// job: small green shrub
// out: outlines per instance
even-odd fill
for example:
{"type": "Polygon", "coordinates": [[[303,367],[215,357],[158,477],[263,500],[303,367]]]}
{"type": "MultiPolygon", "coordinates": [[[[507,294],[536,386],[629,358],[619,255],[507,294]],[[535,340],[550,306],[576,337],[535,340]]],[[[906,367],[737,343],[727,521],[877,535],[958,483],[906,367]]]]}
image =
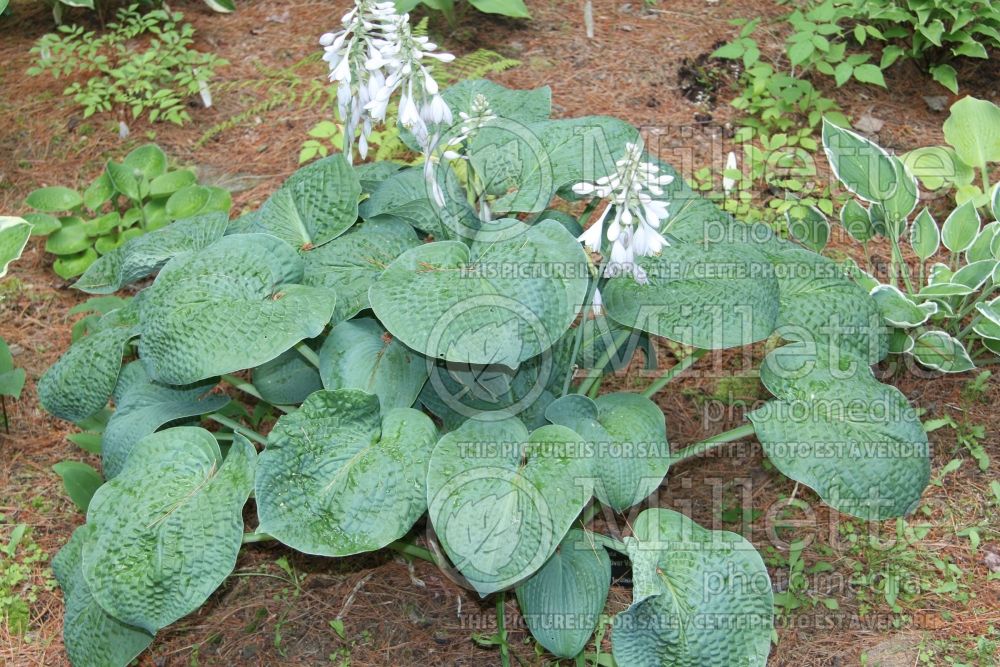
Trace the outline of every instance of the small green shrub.
{"type": "Polygon", "coordinates": [[[165,153],[153,143],[134,148],[121,162],[109,161],[103,171],[83,192],[61,186],[42,187],[31,192],[24,202],[36,211],[24,216],[33,225],[32,234],[47,237],[45,250],[57,256],[52,269],[61,277],[67,279],[81,275],[102,256],[107,256],[125,242],[177,220],[215,211],[229,212],[231,197],[227,190],[216,187],[198,185],[195,173],[191,169],[170,169],[165,153]]]}
{"type": "MultiPolygon", "coordinates": [[[[954,208],[940,227],[926,207],[911,219],[920,197],[916,179],[901,160],[862,136],[827,123],[823,131],[824,148],[838,180],[868,207],[851,199],[840,211],[841,222],[851,236],[865,245],[875,237],[889,238],[892,250],[887,284],[875,279],[870,261],[866,271],[854,265],[850,267],[857,283],[870,292],[890,330],[889,347],[891,353],[911,356],[924,367],[950,373],[965,372],[983,364],[995,363],[1000,352],[1000,297],[993,297],[1000,288],[1000,222],[995,220],[983,227],[973,198],[954,208]],[[900,240],[905,237],[920,263],[915,277],[904,260],[900,240]],[[927,264],[944,246],[947,261],[927,264]]],[[[973,122],[949,133],[963,149],[975,146],[987,148],[1000,127],[1000,122],[988,132],[973,122]]],[[[990,207],[994,218],[1000,217],[1000,184],[992,188],[990,207]]],[[[957,103],[959,119],[969,103],[964,100],[957,103]]]]}
{"type": "Polygon", "coordinates": [[[32,76],[48,72],[58,79],[78,74],[87,76],[84,82],[74,81],[63,91],[82,108],[85,118],[99,112],[118,112],[136,119],[146,114],[151,122],[165,120],[179,125],[191,119],[185,105],[190,96],[201,95],[206,107],[212,103],[208,85],[218,67],[228,64],[224,59],[191,48],[195,31],[192,25],[183,22],[182,13],[156,9],[142,14],[138,4],[117,11],[117,22],[109,23],[105,32],[86,31],[80,26],[59,26],[58,32],[44,35],[30,51],[36,56],[35,64],[27,71],[32,76]]]}

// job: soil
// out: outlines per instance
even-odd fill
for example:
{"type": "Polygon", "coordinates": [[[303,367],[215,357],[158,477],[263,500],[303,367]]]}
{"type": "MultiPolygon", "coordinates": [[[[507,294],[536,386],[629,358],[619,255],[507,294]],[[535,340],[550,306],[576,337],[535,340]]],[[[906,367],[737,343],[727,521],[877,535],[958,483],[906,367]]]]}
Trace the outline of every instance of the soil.
{"type": "MultiPolygon", "coordinates": [[[[950,416],[959,424],[982,424],[992,464],[982,472],[948,427],[932,433],[934,476],[954,457],[964,462],[925,491],[927,531],[909,549],[947,561],[963,573],[956,592],[919,589],[896,614],[877,593],[867,598],[848,582],[859,553],[841,538],[849,522],[769,467],[752,441],[673,468],[657,502],[689,513],[703,525],[738,530],[720,511],[740,498],[761,513],[744,534],[761,548],[800,537],[812,540],[802,556],[810,566],[827,562],[835,575],[812,587],[814,596],[835,599],[836,608],[808,605],[781,621],[769,664],[802,667],[860,664],[862,653],[885,654],[886,641],[905,649],[943,642],[973,650],[981,636],[996,641],[1000,615],[997,501],[989,490],[1000,460],[1000,385],[991,379],[980,393],[967,390],[972,374],[924,379],[911,369],[877,369],[930,418],[950,416]],[[780,509],[791,498],[807,501],[813,519],[797,524],[780,509]],[[983,543],[973,550],[963,529],[977,525],[983,543]]],[[[209,110],[193,105],[188,126],[132,122],[128,140],[119,140],[116,117],[84,117],[61,92],[66,82],[26,75],[32,42],[52,28],[50,13],[41,3],[13,0],[13,16],[0,21],[0,212],[24,213],[23,199],[31,189],[45,185],[87,185],[108,159],[152,138],[180,163],[197,166],[203,178],[233,188],[236,210],[257,206],[297,165],[298,150],[310,127],[333,112],[290,102],[266,111],[258,105],[272,92],[246,82],[260,79],[262,68],[287,68],[316,50],[318,34],[336,26],[348,3],[241,0],[234,15],[216,15],[195,0],[173,3],[199,31],[195,42],[229,60],[209,110]],[[240,121],[200,143],[207,130],[232,118],[240,121]]],[[[233,577],[198,611],[162,632],[138,665],[471,665],[500,664],[497,650],[472,639],[494,633],[494,599],[482,601],[424,562],[383,554],[337,559],[308,558],[273,543],[244,548],[233,577]]],[[[534,20],[522,23],[468,12],[454,29],[432,17],[431,30],[446,48],[461,53],[487,47],[522,61],[521,66],[491,77],[510,87],[552,86],[555,116],[605,114],[621,117],[644,129],[650,148],[688,175],[701,166],[722,167],[735,115],[730,107],[732,72],[720,71],[706,54],[736,32],[729,20],[749,16],[775,17],[788,9],[770,0],[679,0],[656,4],[594,0],[596,40],[585,38],[579,2],[529,1],[534,20]]],[[[69,308],[84,299],[53,274],[41,241],[35,239],[0,288],[0,332],[29,376],[21,401],[7,404],[11,431],[0,433],[0,545],[19,522],[31,525],[31,538],[51,557],[84,519],[66,497],[51,466],[64,458],[99,463],[65,438],[76,429],[43,413],[36,400],[35,381],[70,342],[69,308]]],[[[761,398],[757,382],[728,379],[746,367],[743,355],[729,354],[705,361],[659,396],[675,448],[740,424],[743,408],[761,398]]],[[[851,116],[871,115],[885,122],[877,139],[897,151],[940,142],[945,113],[933,111],[921,98],[943,92],[911,63],[890,70],[887,91],[852,85],[831,92],[851,116]]],[[[62,598],[41,564],[34,566],[28,583],[37,586],[26,634],[15,634],[0,623],[0,663],[14,665],[65,665],[61,640],[62,598]]],[[[972,94],[998,101],[996,57],[982,64],[962,63],[960,76],[972,94]]],[[[510,601],[506,606],[512,650],[520,664],[552,664],[537,652],[510,601]]],[[[615,585],[606,611],[613,614],[628,605],[630,591],[615,585]]],[[[630,375],[613,378],[605,388],[641,387],[637,360],[630,375]]],[[[858,256],[858,249],[836,237],[830,251],[858,256]]],[[[788,579],[787,566],[770,568],[779,591],[788,579]]],[[[303,77],[323,77],[322,62],[302,67],[303,77]]],[[[882,536],[895,534],[895,522],[874,526],[882,536]]],[[[73,20],[90,20],[88,13],[72,13],[73,20]]]]}

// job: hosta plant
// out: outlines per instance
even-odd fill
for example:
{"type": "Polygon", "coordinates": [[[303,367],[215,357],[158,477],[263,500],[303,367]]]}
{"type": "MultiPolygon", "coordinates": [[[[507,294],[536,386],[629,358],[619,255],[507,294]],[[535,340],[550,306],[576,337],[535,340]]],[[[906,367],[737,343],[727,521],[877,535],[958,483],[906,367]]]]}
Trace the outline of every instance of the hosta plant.
{"type": "Polygon", "coordinates": [[[118,260],[114,251],[124,243],[165,226],[176,220],[216,211],[228,213],[231,203],[230,192],[218,187],[199,185],[194,170],[172,168],[164,152],[154,144],[146,144],[131,151],[121,162],[109,161],[102,172],[82,191],[62,186],[50,186],[33,190],[24,202],[35,211],[24,216],[33,225],[32,234],[47,237],[45,250],[57,256],[52,269],[61,277],[67,279],[79,276],[97,263],[100,268],[81,278],[96,293],[113,292],[117,287],[106,289],[99,282],[118,260]]]}
{"type": "Polygon", "coordinates": [[[481,597],[514,595],[534,637],[556,657],[578,656],[598,623],[611,583],[608,549],[630,558],[635,580],[632,604],[613,619],[612,646],[617,665],[765,665],[772,629],[772,595],[765,563],[744,537],[699,526],[679,512],[652,506],[636,514],[626,537],[595,532],[590,521],[599,505],[619,513],[637,506],[668,479],[670,467],[713,446],[755,434],[774,466],[841,511],[874,521],[904,515],[916,505],[930,474],[926,434],[902,393],[876,380],[869,368],[888,353],[876,302],[825,258],[774,236],[765,226],[739,223],[691,191],[669,166],[644,153],[637,129],[610,117],[552,119],[549,89],[515,91],[484,81],[467,81],[440,92],[457,124],[429,127],[446,151],[428,147],[427,167],[350,163],[340,154],[316,161],[294,173],[260,208],[230,222],[221,212],[179,221],[115,249],[117,272],[100,287],[107,291],[156,274],[151,284],[125,305],[102,316],[39,380],[38,393],[46,410],[69,421],[91,420],[114,404],[99,441],[105,483],[90,498],[85,520],[52,563],[66,599],[65,644],[74,665],[124,665],[151,644],[157,632],[201,607],[234,569],[240,550],[270,539],[304,553],[333,558],[388,548],[431,560],[481,597]],[[670,428],[653,397],[706,352],[770,342],[759,376],[774,398],[748,415],[748,423],[677,452],[669,448],[670,428]],[[673,340],[681,357],[641,392],[600,392],[601,376],[626,363],[641,338],[673,340]],[[280,416],[262,437],[232,404],[271,405],[280,416]]]}
{"type": "MultiPolygon", "coordinates": [[[[0,216],[0,280],[6,275],[10,264],[20,257],[28,241],[31,231],[31,225],[21,218],[0,216]]],[[[5,430],[9,428],[6,401],[7,397],[17,400],[20,396],[25,380],[25,370],[14,366],[14,361],[9,347],[4,339],[0,337],[0,408],[2,412],[5,430]]]]}
{"type": "MultiPolygon", "coordinates": [[[[1000,254],[1000,186],[992,187],[987,214],[995,219],[984,226],[973,199],[966,199],[939,224],[926,207],[917,212],[919,196],[917,181],[902,160],[861,135],[826,122],[823,129],[823,145],[838,181],[855,196],[840,210],[840,219],[850,236],[864,244],[877,237],[888,238],[892,251],[886,283],[876,278],[870,260],[866,268],[850,267],[858,284],[870,292],[890,330],[889,348],[892,353],[910,355],[925,367],[946,372],[965,372],[979,365],[995,363],[1000,352],[1000,254]],[[914,271],[902,255],[905,241],[919,261],[914,271]]],[[[989,150],[990,135],[964,134],[960,146],[971,151],[989,150]]],[[[817,216],[815,229],[827,224],[817,216]]]]}

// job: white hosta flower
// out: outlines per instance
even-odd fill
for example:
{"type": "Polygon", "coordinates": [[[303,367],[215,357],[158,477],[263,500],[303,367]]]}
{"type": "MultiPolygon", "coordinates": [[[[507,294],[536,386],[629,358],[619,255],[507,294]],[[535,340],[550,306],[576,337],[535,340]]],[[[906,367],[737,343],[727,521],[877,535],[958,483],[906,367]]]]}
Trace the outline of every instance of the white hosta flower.
{"type": "Polygon", "coordinates": [[[435,52],[438,46],[424,37],[412,35],[408,14],[397,14],[394,3],[371,0],[355,0],[355,7],[342,18],[342,30],[322,35],[320,40],[330,71],[330,79],[337,82],[338,113],[345,126],[345,153],[351,155],[351,146],[360,127],[359,152],[363,159],[367,152],[368,138],[374,124],[384,122],[392,96],[400,90],[399,118],[402,125],[412,131],[427,153],[437,139],[428,126],[452,122],[451,110],[439,94],[439,87],[432,75],[432,68],[424,64],[426,57],[449,63],[455,57],[450,54],[435,52]]]}
{"type": "Polygon", "coordinates": [[[643,147],[641,143],[628,143],[624,157],[617,161],[615,173],[599,178],[594,182],[582,182],[572,186],[575,193],[582,195],[593,195],[609,202],[599,217],[579,238],[591,251],[600,251],[604,236],[604,225],[613,209],[614,214],[607,228],[607,239],[612,243],[610,257],[604,276],[630,274],[641,284],[648,282],[646,274],[635,262],[635,257],[659,254],[669,243],[659,232],[660,225],[669,215],[667,203],[653,198],[664,195],[663,187],[673,182],[673,176],[659,173],[659,168],[654,164],[642,161],[643,147]]]}
{"type": "Polygon", "coordinates": [[[724,192],[727,196],[732,191],[736,184],[736,180],[725,175],[725,172],[736,170],[738,167],[735,153],[731,151],[728,154],[724,169],[724,173],[722,183],[724,192]]]}

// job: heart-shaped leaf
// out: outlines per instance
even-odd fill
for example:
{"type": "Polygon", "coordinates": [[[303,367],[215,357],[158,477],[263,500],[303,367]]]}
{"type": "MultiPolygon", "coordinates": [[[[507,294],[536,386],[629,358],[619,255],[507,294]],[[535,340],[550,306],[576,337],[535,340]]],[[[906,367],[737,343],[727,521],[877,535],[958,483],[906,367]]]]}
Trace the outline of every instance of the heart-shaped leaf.
{"type": "Polygon", "coordinates": [[[340,153],[312,163],[296,171],[263,205],[247,231],[267,233],[276,236],[295,248],[320,246],[338,237],[354,224],[358,216],[358,202],[361,192],[358,176],[340,153]]]}
{"type": "Polygon", "coordinates": [[[949,117],[945,121],[942,128],[946,140],[955,150],[959,158],[967,164],[984,171],[988,162],[1000,162],[1000,108],[988,101],[966,96],[954,103],[951,107],[949,117]]]}
{"type": "Polygon", "coordinates": [[[285,544],[305,553],[329,556],[342,556],[376,550],[405,535],[426,509],[425,480],[428,460],[438,437],[432,421],[421,412],[407,408],[390,409],[381,418],[378,398],[359,390],[347,389],[334,391],[320,390],[309,396],[300,409],[282,417],[270,433],[265,451],[261,454],[255,489],[261,531],[272,535],[285,544]]]}
{"type": "Polygon", "coordinates": [[[102,257],[88,268],[73,287],[92,294],[110,294],[124,286],[153,273],[175,256],[200,250],[212,244],[223,236],[228,222],[228,216],[220,211],[178,221],[168,226],[130,240],[102,257]]]}
{"type": "Polygon", "coordinates": [[[722,243],[704,245],[685,243],[667,247],[660,256],[639,258],[638,263],[648,275],[648,284],[642,285],[630,276],[613,277],[602,290],[604,303],[609,316],[623,324],[688,345],[706,349],[717,349],[742,346],[767,338],[774,330],[779,310],[779,289],[771,262],[753,246],[722,243]]]}
{"type": "Polygon", "coordinates": [[[224,394],[211,393],[216,386],[215,379],[183,386],[165,385],[150,380],[140,362],[132,362],[122,372],[122,377],[129,376],[127,386],[116,389],[116,408],[104,430],[101,443],[102,469],[109,480],[120,474],[136,444],[162,426],[176,420],[217,411],[229,403],[229,398],[224,394]]]}
{"type": "Polygon", "coordinates": [[[333,320],[340,321],[352,318],[361,311],[370,307],[368,296],[369,289],[385,268],[406,250],[421,244],[411,226],[401,224],[399,220],[377,218],[355,226],[343,235],[327,244],[303,254],[305,264],[303,284],[334,289],[339,296],[333,320]]]}
{"type": "Polygon", "coordinates": [[[574,393],[560,398],[548,406],[545,413],[547,419],[553,423],[567,426],[579,434],[591,449],[588,459],[591,463],[590,473],[594,478],[595,495],[600,502],[620,512],[642,501],[662,483],[670,464],[670,453],[663,412],[655,403],[638,394],[622,392],[602,395],[595,400],[574,393]]]}
{"type": "Polygon", "coordinates": [[[359,389],[377,396],[383,410],[413,406],[428,376],[428,360],[408,348],[391,335],[372,317],[338,323],[330,332],[320,351],[320,375],[325,389],[359,389]]]}
{"type": "Polygon", "coordinates": [[[225,237],[200,251],[176,257],[163,267],[152,286],[148,288],[140,312],[142,334],[139,347],[140,356],[152,379],[170,384],[189,384],[206,378],[260,365],[276,357],[302,340],[319,335],[332,317],[336,299],[332,290],[301,285],[303,262],[292,248],[275,237],[263,234],[240,234],[225,237]]]}
{"type": "Polygon", "coordinates": [[[124,158],[123,165],[134,173],[138,173],[150,181],[164,174],[167,169],[167,157],[161,148],[154,144],[145,144],[134,149],[124,158]]]}
{"type": "Polygon", "coordinates": [[[376,316],[392,334],[413,349],[427,356],[448,361],[487,365],[502,364],[512,367],[550,348],[572,323],[585,296],[588,283],[588,259],[578,242],[556,221],[545,221],[530,227],[514,221],[505,227],[509,237],[491,242],[474,242],[471,248],[458,241],[435,242],[406,251],[387,268],[369,290],[369,298],[376,316]]]}
{"type": "Polygon", "coordinates": [[[145,630],[123,623],[106,612],[94,598],[84,577],[81,565],[81,552],[84,542],[90,539],[95,527],[88,524],[75,529],[70,540],[52,559],[52,569],[63,593],[66,607],[63,620],[63,642],[71,663],[76,667],[118,667],[130,664],[134,658],[151,644],[154,636],[145,630]]]}
{"type": "Polygon", "coordinates": [[[533,576],[516,588],[519,609],[534,638],[557,657],[572,658],[582,651],[596,627],[607,598],[611,575],[611,562],[604,548],[593,543],[582,530],[571,530],[552,556],[533,576]]]}
{"type": "Polygon", "coordinates": [[[618,665],[688,665],[702,667],[764,667],[769,653],[773,619],[772,592],[767,570],[760,556],[750,543],[735,533],[706,530],[683,515],[667,509],[649,509],[640,514],[633,525],[633,537],[627,538],[627,547],[632,566],[634,584],[632,605],[615,617],[612,633],[613,655],[618,665]]]}
{"type": "Polygon", "coordinates": [[[468,421],[458,429],[442,437],[432,454],[427,476],[427,492],[429,515],[438,539],[452,562],[482,596],[517,584],[535,572],[549,559],[592,494],[592,489],[578,484],[587,477],[587,463],[578,456],[580,444],[578,435],[566,427],[554,425],[539,428],[530,434],[519,420],[508,419],[491,422],[468,421]]]}
{"type": "Polygon", "coordinates": [[[423,168],[415,167],[402,170],[386,178],[372,191],[371,196],[362,203],[359,210],[361,217],[368,222],[380,221],[398,224],[402,220],[414,228],[439,240],[457,237],[473,238],[481,223],[469,204],[453,170],[441,168],[435,170],[434,175],[445,196],[445,206],[441,207],[436,202],[423,168]]]}
{"type": "Polygon", "coordinates": [[[233,570],[242,540],[243,526],[242,509],[253,487],[256,453],[251,443],[237,433],[224,463],[215,436],[201,428],[177,427],[149,435],[137,443],[122,472],[99,489],[91,501],[87,519],[93,530],[82,549],[82,570],[93,596],[106,611],[123,622],[153,632],[196,610],[233,570]]]}
{"type": "Polygon", "coordinates": [[[903,394],[893,387],[879,383],[867,368],[845,373],[817,365],[802,367],[805,372],[780,372],[782,365],[765,363],[761,371],[761,380],[776,399],[748,414],[767,456],[783,474],[814,489],[825,502],[842,512],[868,520],[880,520],[906,515],[916,504],[929,480],[930,466],[928,440],[920,422],[903,394]]]}

